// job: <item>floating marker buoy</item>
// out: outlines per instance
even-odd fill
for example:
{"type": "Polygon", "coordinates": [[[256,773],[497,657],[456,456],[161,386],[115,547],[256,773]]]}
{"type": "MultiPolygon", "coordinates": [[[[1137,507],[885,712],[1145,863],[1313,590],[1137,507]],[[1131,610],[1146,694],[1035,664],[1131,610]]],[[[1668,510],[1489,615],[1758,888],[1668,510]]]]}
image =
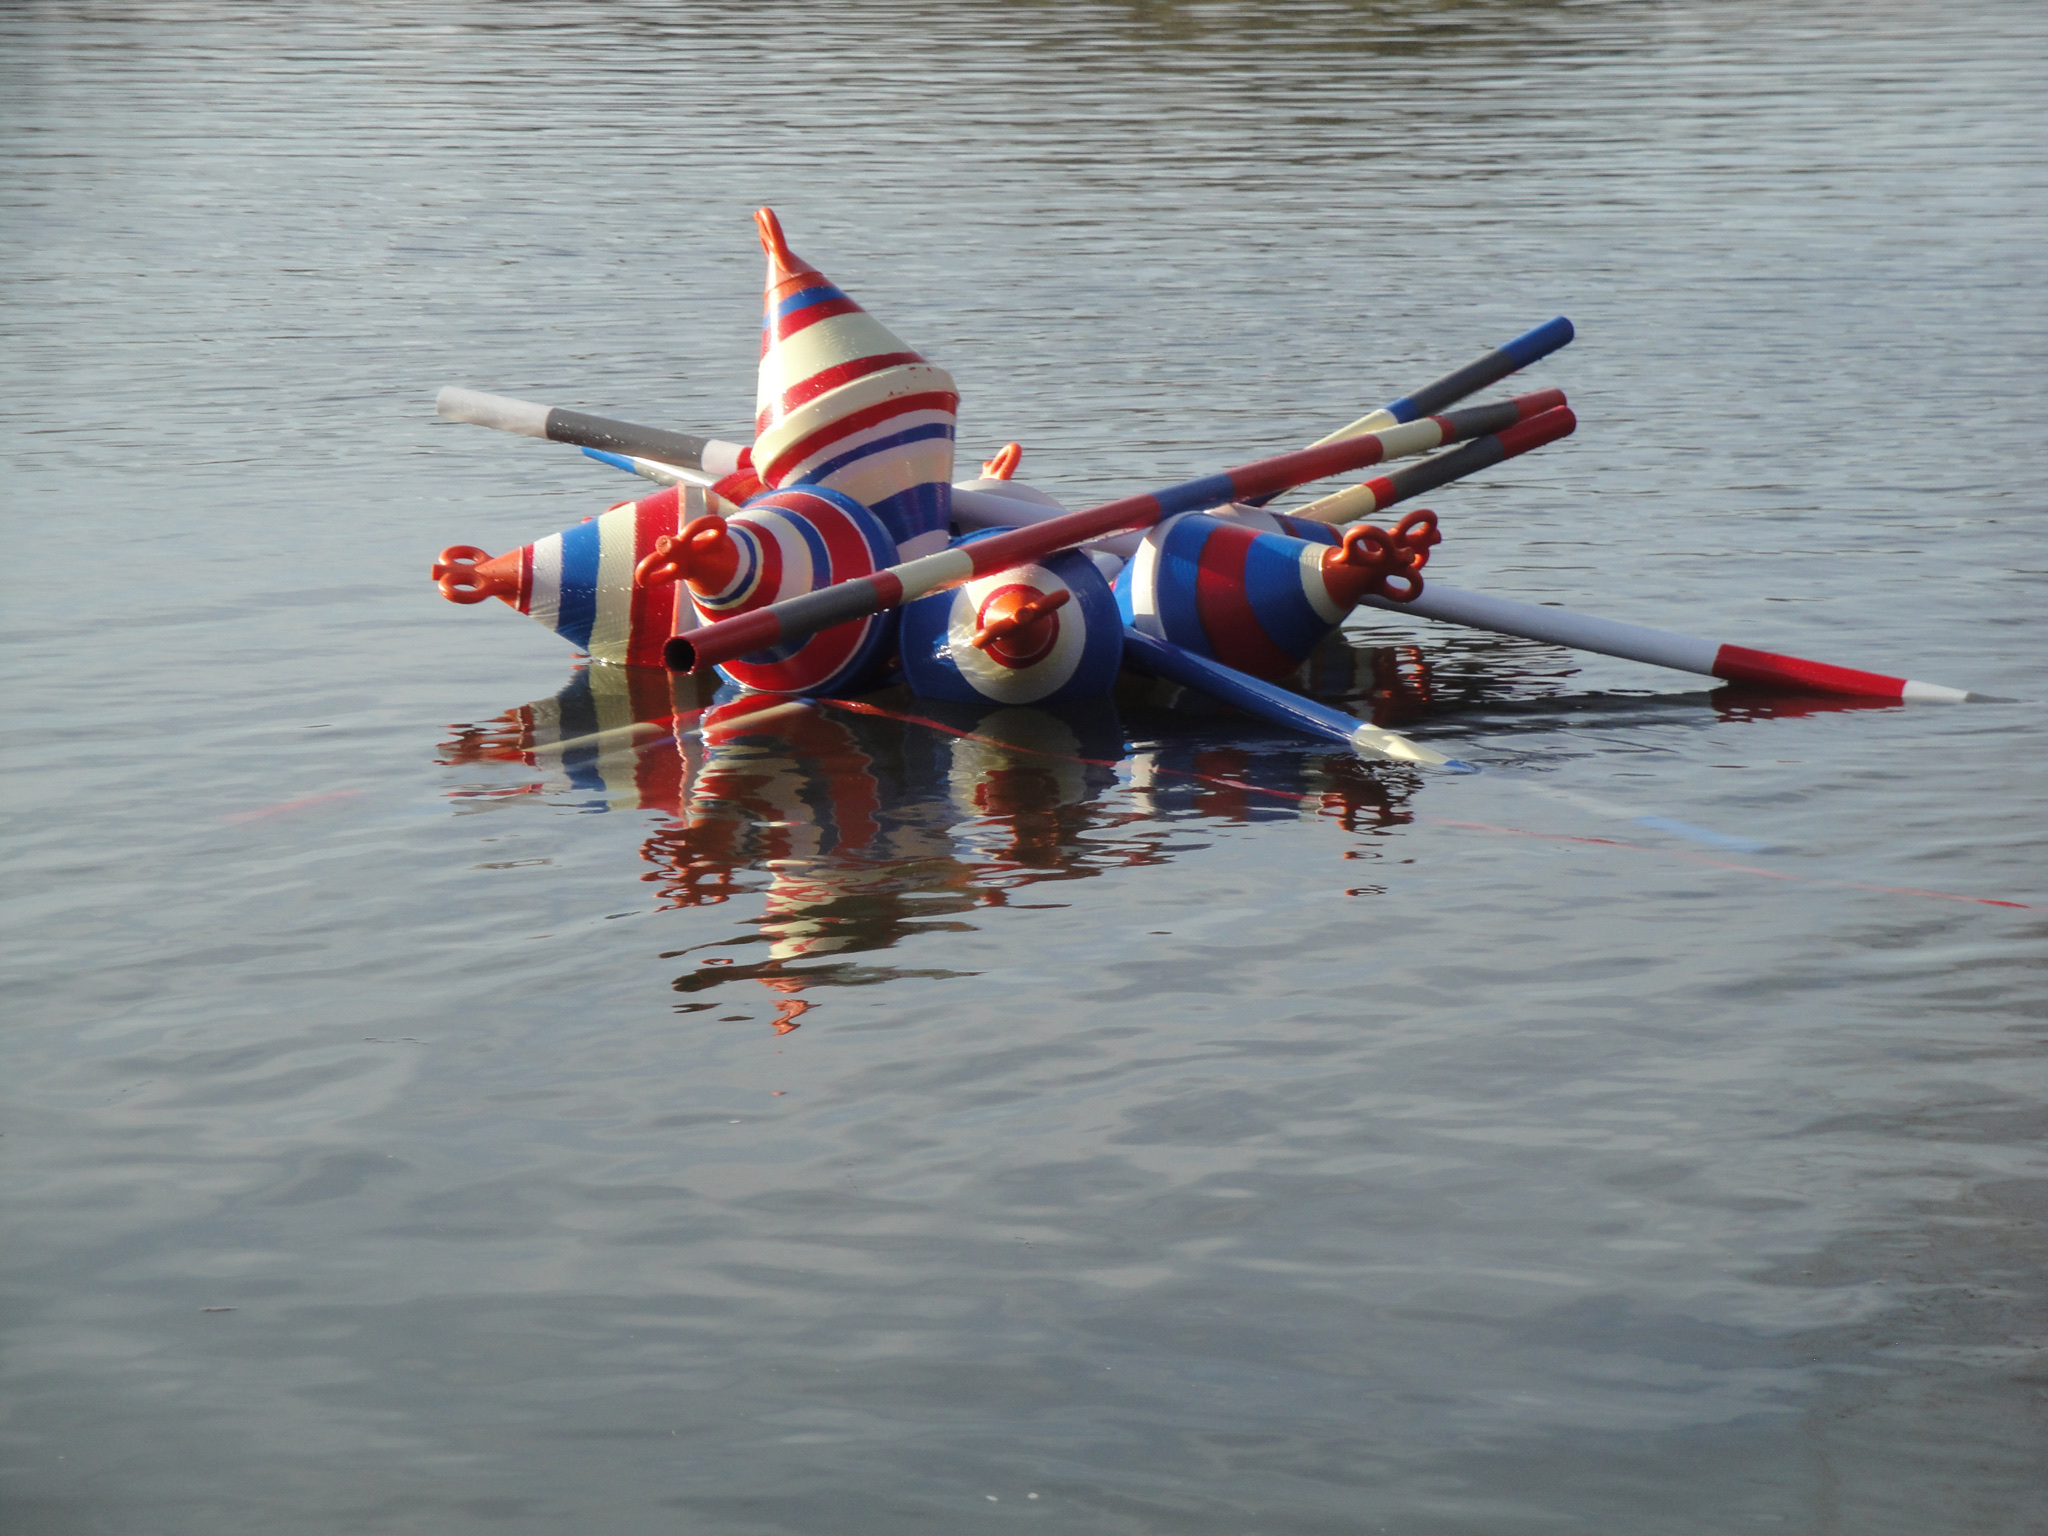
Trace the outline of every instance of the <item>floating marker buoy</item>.
{"type": "Polygon", "coordinates": [[[1241,516],[1186,513],[1153,526],[1119,576],[1115,590],[1122,618],[1137,630],[1259,678],[1274,679],[1291,673],[1367,594],[1410,602],[1423,591],[1420,571],[1439,536],[1434,513],[1413,512],[1391,533],[1364,524],[1351,529],[1336,543],[1266,531],[1258,525],[1275,516],[1249,509],[1241,516]]]}
{"type": "MultiPolygon", "coordinates": [[[[1086,553],[1065,551],[918,599],[904,608],[901,635],[902,663],[909,686],[921,696],[958,702],[1037,704],[1103,697],[1113,687],[1122,654],[1122,621],[1108,582],[1086,553]]],[[[956,542],[965,547],[998,531],[989,529],[956,542]]]]}
{"type": "MultiPolygon", "coordinates": [[[[879,520],[851,497],[822,487],[796,487],[761,494],[730,519],[707,516],[656,542],[634,572],[634,582],[646,591],[685,585],[697,615],[711,623],[885,568],[896,562],[896,547],[879,520]]],[[[727,661],[720,669],[733,681],[758,690],[796,694],[815,694],[865,684],[895,626],[884,613],[824,629],[802,640],[784,643],[727,661]]]]}
{"type": "Polygon", "coordinates": [[[697,618],[689,603],[678,602],[676,587],[639,587],[634,582],[634,571],[693,514],[705,511],[704,491],[695,487],[670,487],[495,558],[469,545],[445,549],[431,571],[445,598],[468,605],[496,596],[603,662],[659,667],[667,640],[696,626],[697,618]]]}
{"type": "Polygon", "coordinates": [[[752,470],[769,489],[812,484],[843,492],[874,511],[908,560],[944,547],[948,533],[958,395],[950,374],[921,358],[808,262],[790,251],[773,211],[763,208],[756,215],[768,261],[752,470]]]}

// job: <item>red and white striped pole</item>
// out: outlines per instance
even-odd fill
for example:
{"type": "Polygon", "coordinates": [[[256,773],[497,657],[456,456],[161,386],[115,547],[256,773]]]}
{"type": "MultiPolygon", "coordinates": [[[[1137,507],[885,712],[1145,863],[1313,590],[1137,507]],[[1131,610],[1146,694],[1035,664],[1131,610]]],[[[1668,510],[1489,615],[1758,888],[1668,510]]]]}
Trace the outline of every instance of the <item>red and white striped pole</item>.
{"type": "MultiPolygon", "coordinates": [[[[664,659],[672,670],[691,671],[806,638],[822,630],[1079,545],[1123,532],[1147,528],[1171,516],[1265,496],[1370,465],[1395,454],[1419,451],[1415,444],[1438,441],[1439,424],[1429,421],[1411,423],[1265,459],[1148,494],[1132,496],[975,540],[867,575],[855,577],[677,635],[668,644],[664,659]]],[[[1569,409],[1557,406],[1534,419],[1570,418],[1569,409]]]]}
{"type": "MultiPolygon", "coordinates": [[[[1366,518],[1396,503],[1420,495],[1571,434],[1577,423],[1558,391],[1546,391],[1503,402],[1502,406],[1519,406],[1556,394],[1558,403],[1513,416],[1453,450],[1321,498],[1293,511],[1292,516],[1336,525],[1366,518]]],[[[1435,416],[1397,430],[1407,432],[1448,418],[1435,416]]],[[[1445,435],[1440,442],[1472,434],[1445,435]]]]}
{"type": "Polygon", "coordinates": [[[1582,614],[1565,609],[1455,589],[1432,580],[1414,601],[1396,604],[1370,595],[1362,602],[1377,608],[1618,657],[1705,676],[1789,690],[1901,701],[1963,702],[1988,700],[1989,696],[1935,684],[1834,665],[1582,614]]]}

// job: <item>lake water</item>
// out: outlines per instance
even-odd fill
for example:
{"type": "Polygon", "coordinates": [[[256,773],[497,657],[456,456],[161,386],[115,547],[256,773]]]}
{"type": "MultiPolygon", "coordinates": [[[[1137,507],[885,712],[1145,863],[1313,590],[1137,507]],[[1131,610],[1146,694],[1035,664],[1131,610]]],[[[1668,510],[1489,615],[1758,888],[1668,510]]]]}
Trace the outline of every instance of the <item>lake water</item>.
{"type": "Polygon", "coordinates": [[[0,1526],[9,1536],[390,1533],[1159,1533],[2037,1533],[2048,1529],[2048,860],[2041,357],[2048,351],[2048,7],[2012,3],[589,5],[364,3],[340,6],[17,4],[0,15],[7,519],[5,1053],[0,1058],[0,1526]],[[1314,663],[1306,686],[1484,766],[1466,778],[1372,764],[1141,688],[1099,711],[960,719],[896,695],[708,740],[661,723],[702,703],[687,683],[594,669],[515,613],[442,603],[425,570],[444,544],[519,545],[634,491],[573,451],[436,420],[448,382],[732,437],[750,420],[762,264],[749,214],[766,203],[803,253],[961,382],[963,465],[1019,439],[1026,476],[1077,506],[1294,447],[1558,312],[1580,339],[1525,377],[1570,391],[1578,435],[1439,495],[1444,581],[2011,697],[2015,703],[1860,709],[1709,689],[1679,674],[1371,613],[1314,663]]]}

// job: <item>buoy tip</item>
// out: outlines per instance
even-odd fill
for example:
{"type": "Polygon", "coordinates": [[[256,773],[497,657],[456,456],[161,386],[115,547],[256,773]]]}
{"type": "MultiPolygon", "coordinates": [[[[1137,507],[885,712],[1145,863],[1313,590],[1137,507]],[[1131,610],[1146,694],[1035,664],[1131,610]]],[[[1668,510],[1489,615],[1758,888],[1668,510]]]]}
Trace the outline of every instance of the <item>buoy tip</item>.
{"type": "Polygon", "coordinates": [[[782,268],[787,268],[798,263],[789,248],[778,218],[773,209],[765,206],[756,211],[754,216],[764,251],[773,263],[782,268]]]}

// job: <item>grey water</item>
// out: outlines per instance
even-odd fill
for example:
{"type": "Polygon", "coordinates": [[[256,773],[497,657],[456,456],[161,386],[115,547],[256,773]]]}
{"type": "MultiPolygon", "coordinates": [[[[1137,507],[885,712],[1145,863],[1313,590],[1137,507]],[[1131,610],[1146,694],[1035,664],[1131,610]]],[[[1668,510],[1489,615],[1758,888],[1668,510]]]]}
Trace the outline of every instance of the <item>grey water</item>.
{"type": "Polygon", "coordinates": [[[2042,356],[2048,353],[2048,10],[2031,1],[1116,4],[23,3],[0,9],[0,450],[6,455],[4,1012],[0,1012],[0,1529],[8,1536],[393,1533],[1313,1532],[2048,1532],[2048,861],[2042,356]],[[1299,686],[1483,766],[1462,778],[1374,763],[1143,687],[1092,711],[953,716],[900,695],[697,736],[693,685],[583,664],[516,612],[441,602],[425,572],[443,545],[518,546],[636,491],[568,448],[436,420],[449,382],[738,439],[751,421],[765,203],[802,253],[960,382],[962,471],[1014,438],[1028,479],[1077,506],[1295,447],[1559,312],[1580,338],[1525,378],[1569,391],[1577,436],[1437,495],[1445,582],[2008,697],[2011,704],[1843,708],[1370,612],[1315,659],[1299,686]]]}

